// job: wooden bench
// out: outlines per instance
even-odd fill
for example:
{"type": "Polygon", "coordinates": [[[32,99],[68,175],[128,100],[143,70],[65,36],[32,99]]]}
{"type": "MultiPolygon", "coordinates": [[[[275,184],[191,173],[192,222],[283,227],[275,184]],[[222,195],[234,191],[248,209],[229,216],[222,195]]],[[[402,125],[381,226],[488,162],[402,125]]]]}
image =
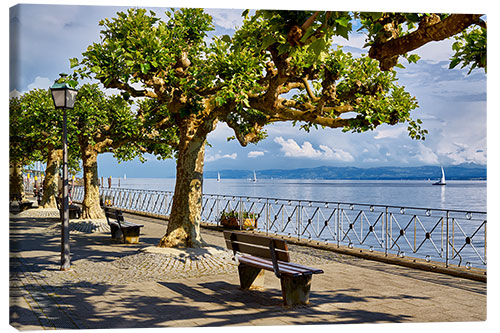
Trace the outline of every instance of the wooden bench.
{"type": "Polygon", "coordinates": [[[13,193],[15,194],[10,194],[9,202],[9,206],[13,204],[14,201],[16,201],[18,205],[20,211],[22,211],[33,208],[33,204],[35,203],[28,200],[23,200],[22,195],[18,193],[13,193]]]}
{"type": "Polygon", "coordinates": [[[309,267],[290,262],[290,257],[286,241],[284,240],[242,232],[228,231],[224,231],[224,236],[226,243],[228,249],[233,250],[239,264],[238,269],[241,289],[262,288],[264,280],[264,270],[273,271],[276,276],[281,280],[281,286],[284,305],[289,306],[308,304],[312,277],[313,274],[323,273],[323,270],[309,267]]]}
{"type": "Polygon", "coordinates": [[[107,221],[110,226],[111,230],[111,235],[112,239],[117,240],[123,240],[124,243],[131,244],[139,243],[140,228],[144,226],[130,222],[124,221],[123,213],[121,210],[109,207],[104,207],[104,209],[107,221]]]}
{"type": "MultiPolygon", "coordinates": [[[[81,208],[78,206],[74,204],[70,204],[68,205],[69,213],[69,218],[72,219],[77,219],[81,217],[81,208]]],[[[60,212],[61,218],[63,213],[62,210],[62,198],[60,197],[56,197],[56,202],[57,208],[60,212]]]]}

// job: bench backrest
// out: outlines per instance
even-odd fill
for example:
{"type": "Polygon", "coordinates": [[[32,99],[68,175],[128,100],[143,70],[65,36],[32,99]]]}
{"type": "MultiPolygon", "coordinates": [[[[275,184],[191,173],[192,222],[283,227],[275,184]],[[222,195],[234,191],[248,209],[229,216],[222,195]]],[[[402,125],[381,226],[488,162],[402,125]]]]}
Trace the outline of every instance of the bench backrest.
{"type": "Polygon", "coordinates": [[[236,252],[244,253],[268,259],[273,259],[270,247],[273,246],[277,261],[278,260],[288,262],[290,261],[290,257],[287,244],[285,240],[278,239],[269,237],[246,233],[230,231],[224,231],[224,236],[227,248],[236,252]]]}
{"type": "Polygon", "coordinates": [[[116,209],[108,207],[104,207],[105,214],[107,220],[109,224],[109,218],[116,220],[118,223],[119,224],[124,221],[123,214],[121,210],[116,209]]]}

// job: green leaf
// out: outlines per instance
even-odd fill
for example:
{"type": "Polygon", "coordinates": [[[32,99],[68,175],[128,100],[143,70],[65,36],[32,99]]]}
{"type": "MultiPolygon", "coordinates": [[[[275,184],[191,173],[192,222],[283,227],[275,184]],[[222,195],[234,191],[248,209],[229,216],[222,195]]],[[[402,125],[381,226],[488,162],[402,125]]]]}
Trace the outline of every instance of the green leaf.
{"type": "Polygon", "coordinates": [[[223,35],[221,39],[223,39],[221,40],[227,43],[230,43],[231,41],[231,37],[228,35],[223,35]]]}
{"type": "Polygon", "coordinates": [[[266,36],[263,41],[262,45],[262,49],[266,49],[271,45],[276,42],[275,38],[272,36],[266,36]]]}
{"type": "Polygon", "coordinates": [[[419,61],[421,57],[420,56],[416,54],[413,54],[409,56],[408,55],[407,59],[409,63],[417,63],[418,59],[419,61]]]}
{"type": "Polygon", "coordinates": [[[70,63],[70,67],[73,68],[79,65],[79,62],[77,58],[71,58],[69,59],[70,63]]]}
{"type": "Polygon", "coordinates": [[[350,22],[350,18],[346,16],[345,16],[335,19],[335,22],[340,25],[347,28],[348,27],[350,22]]]}
{"type": "Polygon", "coordinates": [[[319,57],[322,51],[325,50],[326,46],[326,43],[324,38],[321,38],[316,40],[310,44],[310,47],[313,51],[317,57],[319,57]]]}

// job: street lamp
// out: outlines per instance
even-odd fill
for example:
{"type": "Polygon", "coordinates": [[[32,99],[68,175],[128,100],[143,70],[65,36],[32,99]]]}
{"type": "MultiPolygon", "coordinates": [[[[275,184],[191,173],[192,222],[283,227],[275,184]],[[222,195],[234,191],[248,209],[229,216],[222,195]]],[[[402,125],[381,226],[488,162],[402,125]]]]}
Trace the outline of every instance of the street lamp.
{"type": "Polygon", "coordinates": [[[61,266],[60,270],[64,271],[70,269],[70,257],[69,234],[69,215],[68,180],[67,135],[67,120],[66,109],[73,109],[77,94],[77,90],[73,88],[67,83],[65,81],[66,74],[60,74],[61,77],[56,81],[50,89],[55,108],[63,110],[63,190],[62,206],[63,210],[62,216],[61,241],[61,266]]]}

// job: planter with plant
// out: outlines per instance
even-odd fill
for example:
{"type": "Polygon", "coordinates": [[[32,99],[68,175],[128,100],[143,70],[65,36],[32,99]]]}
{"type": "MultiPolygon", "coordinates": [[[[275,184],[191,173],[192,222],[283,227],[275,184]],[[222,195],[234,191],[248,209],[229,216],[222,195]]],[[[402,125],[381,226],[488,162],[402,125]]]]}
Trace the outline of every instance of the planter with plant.
{"type": "Polygon", "coordinates": [[[222,226],[229,228],[235,228],[240,229],[240,219],[241,221],[241,228],[245,230],[252,230],[258,227],[257,226],[258,214],[253,213],[244,211],[242,212],[231,210],[233,211],[223,211],[220,217],[220,222],[222,226]]]}

